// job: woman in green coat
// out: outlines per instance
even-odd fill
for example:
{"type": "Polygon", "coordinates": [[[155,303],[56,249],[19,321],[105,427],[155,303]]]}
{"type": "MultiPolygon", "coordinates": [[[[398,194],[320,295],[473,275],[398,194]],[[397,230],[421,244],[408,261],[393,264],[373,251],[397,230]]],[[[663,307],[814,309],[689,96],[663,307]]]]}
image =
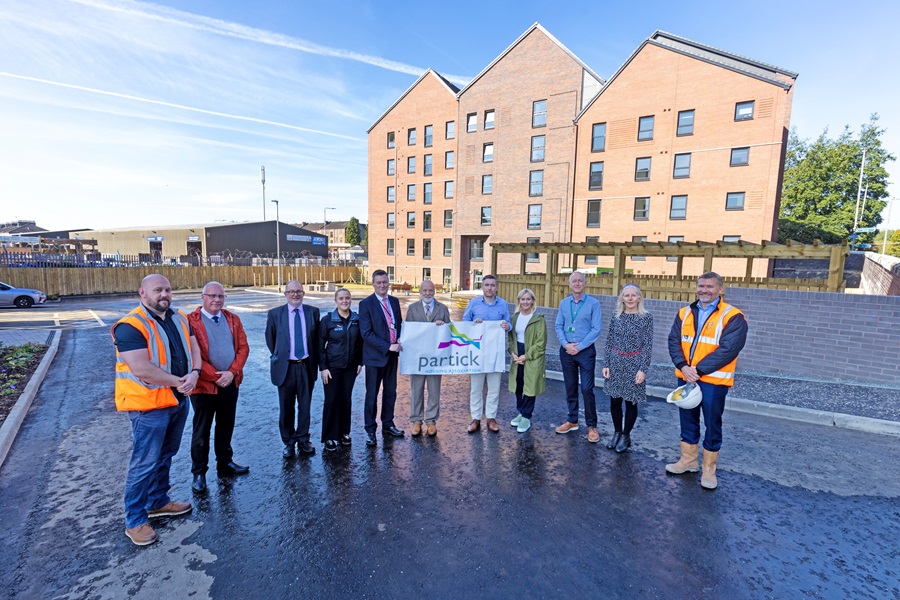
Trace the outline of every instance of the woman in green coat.
{"type": "Polygon", "coordinates": [[[535,297],[533,292],[527,288],[520,291],[517,298],[518,310],[512,317],[508,337],[508,350],[511,356],[511,362],[509,380],[509,389],[516,394],[518,415],[510,422],[520,434],[529,430],[536,396],[546,390],[545,370],[546,326],[544,315],[535,313],[535,297]]]}

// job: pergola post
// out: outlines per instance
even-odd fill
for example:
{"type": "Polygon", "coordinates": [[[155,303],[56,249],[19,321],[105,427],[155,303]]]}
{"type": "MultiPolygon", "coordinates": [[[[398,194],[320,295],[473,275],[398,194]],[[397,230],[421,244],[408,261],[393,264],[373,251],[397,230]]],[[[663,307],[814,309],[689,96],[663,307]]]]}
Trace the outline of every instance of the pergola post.
{"type": "Polygon", "coordinates": [[[490,274],[497,274],[498,256],[498,252],[496,247],[493,244],[491,247],[491,267],[490,274]]]}
{"type": "Polygon", "coordinates": [[[683,275],[684,256],[678,254],[676,265],[676,277],[680,279],[683,275]]]}
{"type": "Polygon", "coordinates": [[[712,271],[714,247],[705,247],[704,250],[704,254],[703,273],[712,271]]]}
{"type": "Polygon", "coordinates": [[[843,281],[844,267],[844,245],[840,246],[832,246],[830,249],[830,256],[829,273],[827,283],[827,291],[832,292],[839,292],[843,281]]]}
{"type": "Polygon", "coordinates": [[[547,254],[547,265],[545,277],[544,306],[553,306],[552,291],[552,286],[554,269],[558,256],[557,251],[550,249],[547,254]]]}
{"type": "Polygon", "coordinates": [[[749,283],[752,277],[753,257],[748,257],[747,260],[745,275],[745,280],[749,283]]]}
{"type": "Polygon", "coordinates": [[[622,247],[616,247],[614,250],[614,261],[612,289],[612,295],[617,295],[621,287],[624,278],[625,264],[625,255],[622,247]]]}
{"type": "Polygon", "coordinates": [[[526,275],[526,267],[527,253],[521,252],[520,256],[519,275],[526,275]]]}

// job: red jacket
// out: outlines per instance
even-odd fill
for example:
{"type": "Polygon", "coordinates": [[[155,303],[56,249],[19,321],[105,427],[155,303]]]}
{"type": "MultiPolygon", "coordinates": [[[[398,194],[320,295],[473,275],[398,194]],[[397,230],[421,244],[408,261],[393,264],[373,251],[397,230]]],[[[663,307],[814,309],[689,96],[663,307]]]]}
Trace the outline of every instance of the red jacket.
{"type": "MultiPolygon", "coordinates": [[[[202,362],[200,377],[192,394],[216,394],[220,387],[215,383],[219,377],[209,359],[208,351],[209,343],[207,333],[202,321],[202,315],[200,306],[188,315],[188,319],[195,337],[201,350],[202,362]]],[[[234,343],[235,358],[228,370],[234,374],[234,386],[239,387],[243,379],[242,371],[249,355],[249,345],[241,321],[235,314],[223,309],[221,313],[229,324],[234,343]]]]}

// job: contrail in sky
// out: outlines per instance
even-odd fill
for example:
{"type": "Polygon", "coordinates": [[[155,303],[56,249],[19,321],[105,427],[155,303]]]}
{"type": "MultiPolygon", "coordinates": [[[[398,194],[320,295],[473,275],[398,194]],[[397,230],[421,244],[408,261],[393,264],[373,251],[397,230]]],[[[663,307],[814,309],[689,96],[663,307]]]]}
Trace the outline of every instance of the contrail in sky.
{"type": "MultiPolygon", "coordinates": [[[[95,0],[69,0],[76,3],[99,9],[129,14],[197,30],[318,55],[357,61],[388,70],[418,76],[424,73],[426,69],[399,62],[342,49],[332,48],[289,36],[208,17],[185,12],[154,4],[126,1],[111,3],[95,0]]],[[[471,78],[461,76],[441,74],[454,83],[466,84],[471,78]]]]}
{"type": "Polygon", "coordinates": [[[274,126],[300,131],[360,142],[366,141],[358,138],[341,134],[308,128],[257,118],[214,111],[131,95],[82,86],[4,72],[0,71],[0,76],[86,92],[161,106],[226,118],[274,126]]]}

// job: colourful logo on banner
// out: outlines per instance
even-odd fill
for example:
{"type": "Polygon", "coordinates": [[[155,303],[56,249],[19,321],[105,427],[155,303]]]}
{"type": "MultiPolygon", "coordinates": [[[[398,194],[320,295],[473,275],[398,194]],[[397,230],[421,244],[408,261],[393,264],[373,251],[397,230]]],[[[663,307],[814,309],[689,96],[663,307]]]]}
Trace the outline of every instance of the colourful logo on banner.
{"type": "Polygon", "coordinates": [[[452,346],[458,346],[462,347],[471,345],[479,349],[480,349],[482,337],[476,338],[473,339],[466,335],[459,332],[453,324],[450,324],[451,339],[448,341],[439,343],[438,349],[443,349],[452,346]]]}

